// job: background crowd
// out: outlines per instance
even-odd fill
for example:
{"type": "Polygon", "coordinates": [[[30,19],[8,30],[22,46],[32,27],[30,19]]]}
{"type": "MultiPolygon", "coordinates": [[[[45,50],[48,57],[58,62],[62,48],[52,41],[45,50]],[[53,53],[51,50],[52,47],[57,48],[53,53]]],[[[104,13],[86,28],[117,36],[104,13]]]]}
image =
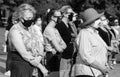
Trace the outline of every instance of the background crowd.
{"type": "Polygon", "coordinates": [[[17,7],[17,8],[11,15],[8,20],[8,25],[6,28],[5,37],[7,57],[6,66],[6,75],[10,74],[10,77],[41,77],[48,76],[50,72],[57,71],[59,71],[59,77],[72,77],[70,76],[77,77],[107,77],[109,74],[109,70],[115,69],[111,65],[116,64],[116,60],[115,56],[119,53],[120,29],[119,23],[119,19],[111,16],[107,16],[106,12],[98,13],[96,9],[94,8],[87,8],[79,15],[78,13],[74,12],[72,7],[69,5],[65,5],[61,7],[58,9],[49,9],[47,10],[45,15],[41,15],[37,13],[37,11],[32,5],[25,3],[17,7]]]}

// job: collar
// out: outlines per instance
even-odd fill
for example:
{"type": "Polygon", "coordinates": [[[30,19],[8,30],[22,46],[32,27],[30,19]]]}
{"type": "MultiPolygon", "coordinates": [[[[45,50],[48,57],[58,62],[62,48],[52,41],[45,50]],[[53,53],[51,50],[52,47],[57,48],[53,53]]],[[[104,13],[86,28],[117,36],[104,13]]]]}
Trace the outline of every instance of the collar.
{"type": "Polygon", "coordinates": [[[86,29],[88,30],[88,31],[93,34],[94,33],[98,34],[98,31],[90,27],[86,29]]]}

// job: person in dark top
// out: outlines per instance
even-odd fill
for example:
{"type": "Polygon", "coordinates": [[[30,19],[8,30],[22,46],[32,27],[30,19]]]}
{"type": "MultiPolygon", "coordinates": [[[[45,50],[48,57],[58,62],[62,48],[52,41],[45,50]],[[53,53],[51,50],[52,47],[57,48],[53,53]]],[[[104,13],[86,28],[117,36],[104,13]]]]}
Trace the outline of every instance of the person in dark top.
{"type": "Polygon", "coordinates": [[[7,24],[8,24],[5,29],[6,29],[5,34],[5,41],[6,45],[5,43],[6,47],[5,45],[6,49],[5,47],[6,50],[3,52],[7,52],[7,56],[6,65],[6,70],[5,75],[9,75],[8,76],[10,75],[10,71],[11,67],[10,68],[11,62],[11,54],[10,50],[8,46],[8,33],[12,26],[13,26],[12,19],[12,12],[11,14],[8,18],[7,24]]]}
{"type": "Polygon", "coordinates": [[[104,28],[104,30],[100,28],[96,29],[99,31],[99,34],[109,47],[111,44],[111,40],[112,36],[109,30],[108,30],[104,28]]]}
{"type": "Polygon", "coordinates": [[[113,69],[113,68],[110,64],[110,59],[111,53],[115,52],[114,51],[114,48],[112,47],[111,42],[113,39],[115,33],[114,32],[112,28],[108,25],[108,21],[105,16],[103,16],[100,18],[102,22],[100,23],[100,27],[97,29],[99,33],[99,34],[101,37],[103,39],[110,49],[109,51],[108,49],[108,63],[111,69],[113,69]]]}
{"type": "Polygon", "coordinates": [[[62,57],[60,63],[60,75],[59,73],[60,77],[69,77],[69,73],[71,65],[70,62],[71,57],[72,59],[73,51],[74,51],[73,44],[71,40],[72,40],[72,35],[71,35],[73,31],[72,30],[69,24],[68,25],[69,21],[69,16],[72,12],[73,14],[73,11],[70,6],[66,6],[68,5],[64,6],[60,9],[63,15],[62,21],[56,25],[56,27],[58,30],[62,38],[63,39],[67,46],[66,50],[65,48],[64,51],[62,53],[62,57]]]}

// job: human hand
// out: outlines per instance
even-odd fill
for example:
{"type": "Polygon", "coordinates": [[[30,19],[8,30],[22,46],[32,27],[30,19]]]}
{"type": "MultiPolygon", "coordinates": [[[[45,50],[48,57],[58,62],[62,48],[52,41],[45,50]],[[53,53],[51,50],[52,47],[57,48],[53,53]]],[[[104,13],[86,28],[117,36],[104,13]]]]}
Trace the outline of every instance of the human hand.
{"type": "Polygon", "coordinates": [[[53,55],[57,53],[56,52],[55,50],[53,51],[52,52],[53,55]]]}
{"type": "Polygon", "coordinates": [[[39,64],[40,63],[38,59],[37,58],[33,58],[35,59],[30,60],[30,62],[32,65],[37,67],[39,64]]]}
{"type": "Polygon", "coordinates": [[[40,63],[42,59],[42,57],[41,56],[37,56],[36,58],[35,56],[35,60],[39,62],[40,63]]]}
{"type": "Polygon", "coordinates": [[[116,48],[112,46],[109,46],[108,49],[110,52],[116,52],[116,48]]]}
{"type": "Polygon", "coordinates": [[[101,69],[102,75],[105,75],[109,73],[110,69],[111,68],[105,67],[104,67],[101,69]]]}
{"type": "Polygon", "coordinates": [[[106,77],[106,75],[102,75],[102,74],[98,76],[96,77],[106,77]]]}
{"type": "Polygon", "coordinates": [[[40,69],[44,76],[48,76],[49,71],[41,64],[39,64],[38,67],[40,69]]]}
{"type": "Polygon", "coordinates": [[[119,51],[117,47],[108,47],[108,50],[111,52],[119,53],[119,51]]]}

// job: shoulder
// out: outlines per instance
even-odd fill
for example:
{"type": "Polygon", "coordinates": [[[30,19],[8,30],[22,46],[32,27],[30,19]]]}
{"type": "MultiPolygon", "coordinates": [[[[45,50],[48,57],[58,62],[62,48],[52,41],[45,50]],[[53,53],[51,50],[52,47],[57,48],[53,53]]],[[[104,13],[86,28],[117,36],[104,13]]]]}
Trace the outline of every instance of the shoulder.
{"type": "Polygon", "coordinates": [[[81,29],[79,33],[79,34],[83,34],[84,35],[89,33],[90,32],[86,29],[81,29]]]}
{"type": "Polygon", "coordinates": [[[56,26],[54,27],[58,28],[62,28],[66,25],[61,21],[60,23],[56,24],[56,26]]]}
{"type": "Polygon", "coordinates": [[[16,36],[20,34],[20,29],[19,24],[14,24],[12,28],[10,29],[9,34],[11,36],[16,36]]]}
{"type": "Polygon", "coordinates": [[[53,28],[49,27],[46,27],[43,33],[44,36],[53,34],[54,31],[53,28]]]}

